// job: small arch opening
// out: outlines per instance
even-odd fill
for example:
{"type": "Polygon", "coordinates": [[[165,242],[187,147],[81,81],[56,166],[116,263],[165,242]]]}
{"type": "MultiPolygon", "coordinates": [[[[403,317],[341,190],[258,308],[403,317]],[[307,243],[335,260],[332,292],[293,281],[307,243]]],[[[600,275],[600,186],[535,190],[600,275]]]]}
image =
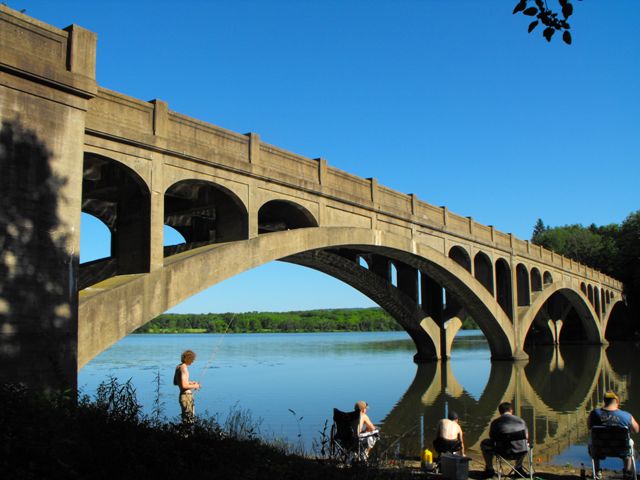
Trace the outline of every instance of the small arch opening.
{"type": "Polygon", "coordinates": [[[531,289],[533,292],[542,291],[543,287],[542,281],[542,277],[539,270],[535,267],[531,269],[530,277],[531,283],[531,289]]]}
{"type": "Polygon", "coordinates": [[[317,227],[318,223],[311,213],[303,207],[292,202],[281,200],[273,200],[263,204],[258,213],[258,233],[260,234],[311,227],[317,227]]]}
{"type": "Polygon", "coordinates": [[[519,263],[516,268],[517,294],[517,300],[518,306],[526,306],[530,305],[530,293],[529,274],[527,269],[524,264],[519,263]]]}
{"type": "Polygon", "coordinates": [[[490,259],[484,252],[478,252],[474,259],[474,270],[475,278],[492,294],[494,293],[493,280],[493,267],[490,259]]]}
{"type": "MultiPolygon", "coordinates": [[[[178,232],[185,240],[185,246],[182,250],[212,243],[219,243],[240,240],[248,238],[248,214],[243,204],[235,194],[226,188],[211,182],[196,180],[183,180],[174,184],[165,191],[164,202],[165,216],[164,223],[178,232]]],[[[176,253],[176,251],[165,249],[166,254],[176,253]]]]}
{"type": "Polygon", "coordinates": [[[505,259],[501,258],[496,261],[495,271],[496,269],[496,299],[509,318],[513,321],[513,307],[511,285],[511,270],[508,263],[505,259]]]}
{"type": "Polygon", "coordinates": [[[449,253],[449,257],[469,272],[471,272],[471,260],[469,255],[466,250],[462,247],[458,246],[455,246],[450,249],[449,253]]]}
{"type": "Polygon", "coordinates": [[[78,283],[83,286],[88,286],[85,281],[90,281],[89,285],[117,274],[145,273],[149,271],[150,259],[150,192],[144,180],[132,169],[116,160],[91,153],[85,153],[83,163],[82,198],[81,211],[98,219],[111,231],[109,251],[110,264],[108,268],[99,268],[92,261],[91,274],[81,272],[89,267],[86,263],[81,266],[80,276],[85,278],[78,283]]]}
{"type": "Polygon", "coordinates": [[[551,273],[547,271],[545,271],[543,275],[543,283],[545,286],[553,283],[553,277],[551,273]]]}

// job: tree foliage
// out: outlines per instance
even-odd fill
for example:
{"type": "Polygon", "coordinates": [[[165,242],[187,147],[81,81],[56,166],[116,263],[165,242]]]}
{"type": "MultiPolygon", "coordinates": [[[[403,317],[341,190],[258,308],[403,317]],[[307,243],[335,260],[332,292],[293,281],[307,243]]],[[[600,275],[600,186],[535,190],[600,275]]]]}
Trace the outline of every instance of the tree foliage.
{"type": "Polygon", "coordinates": [[[532,242],[603,272],[623,282],[625,295],[634,318],[640,319],[640,210],[629,214],[621,225],[615,224],[600,226],[592,225],[585,227],[579,224],[540,229],[539,225],[544,225],[540,219],[536,223],[532,237],[532,242]]]}
{"type": "MultiPolygon", "coordinates": [[[[163,314],[135,331],[139,333],[268,333],[353,331],[398,331],[403,330],[399,323],[381,308],[367,308],[363,309],[335,309],[281,312],[214,313],[198,314],[163,314]]],[[[471,319],[465,319],[462,329],[478,328],[471,319]]]]}
{"type": "Polygon", "coordinates": [[[545,27],[542,31],[543,36],[549,43],[556,32],[561,32],[563,41],[567,44],[572,44],[572,38],[568,21],[573,13],[573,4],[568,0],[558,0],[560,11],[555,11],[547,6],[547,0],[519,0],[514,9],[512,14],[522,13],[523,15],[535,18],[528,26],[528,32],[531,33],[540,24],[545,27]]]}

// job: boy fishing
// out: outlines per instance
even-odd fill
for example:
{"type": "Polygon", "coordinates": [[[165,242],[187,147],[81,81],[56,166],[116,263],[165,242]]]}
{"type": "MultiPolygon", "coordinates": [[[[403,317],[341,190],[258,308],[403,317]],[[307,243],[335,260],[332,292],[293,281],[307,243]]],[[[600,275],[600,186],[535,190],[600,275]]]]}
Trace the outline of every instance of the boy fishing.
{"type": "Polygon", "coordinates": [[[200,389],[200,382],[189,380],[189,372],[188,368],[196,358],[196,354],[192,350],[187,350],[182,353],[181,358],[182,363],[177,366],[174,373],[174,385],[178,386],[180,391],[179,400],[183,425],[192,425],[195,421],[195,406],[193,398],[192,391],[200,389]]]}

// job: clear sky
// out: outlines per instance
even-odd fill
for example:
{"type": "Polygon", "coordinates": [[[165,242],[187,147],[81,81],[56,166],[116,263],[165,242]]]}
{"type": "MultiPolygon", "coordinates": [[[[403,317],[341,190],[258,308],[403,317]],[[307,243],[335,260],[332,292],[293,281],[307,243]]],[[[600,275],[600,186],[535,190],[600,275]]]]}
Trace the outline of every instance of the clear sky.
{"type": "MultiPolygon", "coordinates": [[[[382,184],[436,205],[446,205],[453,211],[527,240],[538,217],[549,225],[618,223],[640,207],[640,2],[636,0],[586,0],[574,3],[572,47],[555,38],[548,44],[539,31],[527,35],[528,17],[511,15],[516,0],[351,0],[115,1],[7,1],[8,5],[62,29],[73,22],[98,33],[97,79],[101,86],[144,100],[157,98],[167,101],[170,109],[241,133],[256,132],[267,142],[312,158],[325,157],[330,165],[363,177],[375,177],[382,184]]],[[[271,310],[365,306],[373,304],[359,293],[322,274],[275,262],[224,282],[173,309],[184,312],[271,310]]],[[[109,241],[85,221],[82,230],[82,261],[101,256],[109,241]]]]}

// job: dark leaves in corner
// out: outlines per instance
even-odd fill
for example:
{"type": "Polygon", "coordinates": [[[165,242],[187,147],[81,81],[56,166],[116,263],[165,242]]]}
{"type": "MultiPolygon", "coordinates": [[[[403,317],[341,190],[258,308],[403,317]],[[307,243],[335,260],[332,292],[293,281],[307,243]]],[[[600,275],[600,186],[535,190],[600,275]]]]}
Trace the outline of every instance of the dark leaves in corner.
{"type": "Polygon", "coordinates": [[[555,29],[552,27],[548,27],[543,30],[543,35],[547,40],[549,43],[555,32],[555,29]]]}
{"type": "Polygon", "coordinates": [[[569,46],[572,42],[572,37],[569,31],[570,27],[568,20],[573,13],[573,5],[570,0],[558,0],[564,18],[560,17],[559,12],[555,11],[547,6],[547,0],[519,0],[514,9],[512,14],[521,13],[526,16],[536,17],[535,21],[529,22],[528,31],[530,34],[541,22],[545,28],[542,32],[543,36],[549,43],[556,31],[561,32],[563,40],[569,46]]]}

